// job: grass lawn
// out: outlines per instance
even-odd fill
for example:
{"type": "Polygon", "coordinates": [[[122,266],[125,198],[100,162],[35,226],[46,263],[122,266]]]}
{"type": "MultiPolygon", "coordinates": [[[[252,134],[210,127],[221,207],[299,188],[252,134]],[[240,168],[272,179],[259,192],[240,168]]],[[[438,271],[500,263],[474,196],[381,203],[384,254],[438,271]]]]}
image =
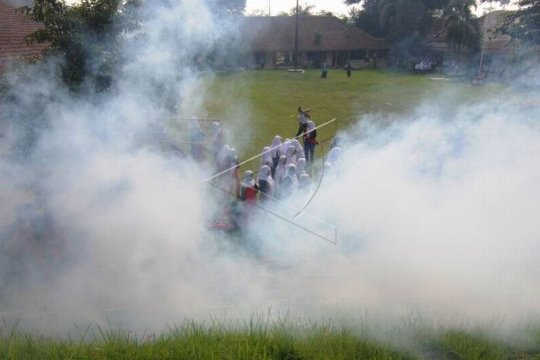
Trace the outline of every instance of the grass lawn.
{"type": "Polygon", "coordinates": [[[404,334],[388,334],[378,338],[370,333],[369,327],[362,330],[355,330],[332,326],[298,326],[283,324],[251,324],[242,329],[238,328],[227,329],[219,325],[207,327],[190,322],[165,334],[105,332],[100,328],[92,335],[85,333],[71,336],[66,339],[54,339],[0,328],[0,359],[193,359],[279,359],[289,360],[312,359],[451,359],[487,359],[491,360],[516,359],[540,359],[540,344],[537,332],[530,332],[528,342],[520,344],[512,344],[497,340],[481,332],[461,329],[435,329],[431,327],[408,329],[405,342],[399,340],[404,334]]]}
{"type": "MultiPolygon", "coordinates": [[[[206,80],[204,87],[204,106],[210,116],[224,119],[226,128],[233,128],[234,139],[228,139],[229,143],[238,149],[241,160],[258,153],[271,143],[274,135],[279,134],[284,138],[295,136],[297,128],[296,110],[299,105],[311,108],[311,115],[316,124],[321,124],[333,118],[337,118],[337,122],[320,130],[318,135],[320,141],[331,138],[337,130],[344,129],[367,113],[386,115],[407,113],[423,102],[443,97],[458,104],[473,102],[503,90],[499,85],[473,86],[464,79],[452,81],[436,81],[429,79],[438,75],[419,75],[400,73],[388,70],[367,70],[353,71],[352,78],[347,78],[345,71],[336,69],[330,71],[327,79],[321,79],[319,70],[310,70],[303,73],[290,73],[284,70],[259,70],[217,75],[206,80]],[[248,127],[244,126],[247,119],[252,125],[248,127]]],[[[328,140],[323,146],[329,145],[328,140]]]]}

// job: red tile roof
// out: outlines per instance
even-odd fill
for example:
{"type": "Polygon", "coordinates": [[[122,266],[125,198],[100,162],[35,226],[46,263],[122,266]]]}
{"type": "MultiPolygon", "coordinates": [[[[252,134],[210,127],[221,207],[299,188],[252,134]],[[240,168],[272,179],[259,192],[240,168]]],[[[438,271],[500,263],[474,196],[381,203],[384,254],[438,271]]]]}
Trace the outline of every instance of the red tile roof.
{"type": "Polygon", "coordinates": [[[0,73],[4,72],[11,63],[21,59],[26,60],[35,58],[41,56],[42,52],[46,48],[46,44],[39,44],[35,43],[30,45],[25,42],[25,38],[32,32],[43,27],[42,25],[35,22],[28,18],[23,14],[17,11],[17,8],[11,5],[4,0],[0,0],[0,73]]]}
{"type": "MultiPolygon", "coordinates": [[[[298,51],[326,51],[372,49],[387,49],[388,47],[384,39],[376,38],[355,27],[348,27],[339,18],[331,16],[303,16],[299,17],[298,51]],[[320,34],[320,41],[316,42],[316,33],[320,34]]],[[[295,16],[277,16],[273,17],[263,16],[245,17],[243,24],[243,32],[248,38],[249,45],[252,51],[294,51],[295,16]]]]}

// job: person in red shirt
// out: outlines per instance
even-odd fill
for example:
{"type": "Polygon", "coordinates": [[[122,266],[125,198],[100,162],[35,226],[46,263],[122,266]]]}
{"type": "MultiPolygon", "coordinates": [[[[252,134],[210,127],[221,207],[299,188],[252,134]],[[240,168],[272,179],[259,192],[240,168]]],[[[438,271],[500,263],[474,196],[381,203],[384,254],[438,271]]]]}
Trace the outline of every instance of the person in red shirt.
{"type": "Polygon", "coordinates": [[[257,191],[256,184],[253,171],[249,170],[244,172],[244,176],[241,183],[240,199],[250,204],[255,204],[257,199],[257,191]]]}

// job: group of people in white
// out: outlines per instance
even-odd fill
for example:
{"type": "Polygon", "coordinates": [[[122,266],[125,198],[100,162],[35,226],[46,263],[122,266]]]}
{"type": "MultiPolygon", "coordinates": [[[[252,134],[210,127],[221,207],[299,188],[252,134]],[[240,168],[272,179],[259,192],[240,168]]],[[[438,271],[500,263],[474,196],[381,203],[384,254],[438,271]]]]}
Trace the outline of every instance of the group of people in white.
{"type": "MultiPolygon", "coordinates": [[[[251,205],[266,201],[286,198],[300,189],[309,188],[312,181],[309,171],[314,160],[315,148],[318,144],[317,137],[317,127],[310,117],[310,110],[299,107],[297,117],[299,128],[295,137],[283,139],[280,135],[275,135],[270,144],[264,147],[259,155],[260,159],[257,171],[245,170],[242,177],[240,174],[240,162],[235,148],[223,143],[223,137],[220,125],[216,121],[212,125],[212,142],[215,170],[218,175],[215,180],[218,187],[230,194],[236,199],[251,205]]],[[[341,149],[334,140],[325,166],[330,167],[338,160],[341,149]]]]}

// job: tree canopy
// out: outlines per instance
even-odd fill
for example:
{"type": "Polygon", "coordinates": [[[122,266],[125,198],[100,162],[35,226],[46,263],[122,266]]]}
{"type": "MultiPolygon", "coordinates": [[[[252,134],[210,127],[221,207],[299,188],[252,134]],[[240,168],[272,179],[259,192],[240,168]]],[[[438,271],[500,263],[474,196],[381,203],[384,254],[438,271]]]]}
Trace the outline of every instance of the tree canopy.
{"type": "MultiPolygon", "coordinates": [[[[315,15],[313,11],[315,6],[311,5],[306,5],[305,7],[299,4],[298,9],[298,15],[301,16],[310,16],[315,15]]],[[[295,16],[297,10],[296,6],[294,6],[287,12],[282,12],[277,15],[281,16],[295,16]]]]}
{"type": "Polygon", "coordinates": [[[511,12],[506,16],[504,23],[501,29],[504,32],[516,38],[521,39],[527,43],[540,44],[540,0],[519,0],[518,3],[519,9],[511,12]]]}
{"type": "MultiPolygon", "coordinates": [[[[139,28],[140,23],[139,10],[142,4],[142,0],[83,0],[69,5],[63,0],[35,0],[31,7],[22,7],[21,11],[26,13],[33,20],[42,23],[45,27],[32,33],[28,38],[29,42],[49,43],[48,53],[60,57],[63,61],[61,65],[63,81],[73,89],[79,89],[83,84],[92,86],[99,91],[108,88],[112,82],[119,66],[123,60],[122,41],[124,35],[139,28]]],[[[245,7],[245,0],[207,0],[209,6],[218,18],[242,15],[245,7]]]]}
{"type": "Polygon", "coordinates": [[[137,21],[132,9],[138,5],[135,1],[122,2],[121,0],[83,0],[72,5],[67,5],[64,0],[34,0],[33,6],[22,8],[33,20],[44,24],[44,28],[33,32],[27,40],[50,44],[48,52],[57,55],[63,59],[62,70],[63,80],[74,89],[87,81],[91,81],[99,89],[107,88],[112,80],[113,72],[120,60],[119,37],[123,32],[129,31],[137,27],[137,21]]]}
{"type": "Polygon", "coordinates": [[[478,50],[481,34],[478,20],[471,10],[476,6],[475,0],[346,0],[346,4],[362,4],[363,8],[352,13],[352,20],[356,26],[376,37],[385,37],[391,45],[394,52],[410,55],[421,53],[425,38],[432,30],[432,23],[435,18],[442,18],[447,41],[452,44],[453,48],[460,51],[466,49],[474,51],[478,50]]]}

